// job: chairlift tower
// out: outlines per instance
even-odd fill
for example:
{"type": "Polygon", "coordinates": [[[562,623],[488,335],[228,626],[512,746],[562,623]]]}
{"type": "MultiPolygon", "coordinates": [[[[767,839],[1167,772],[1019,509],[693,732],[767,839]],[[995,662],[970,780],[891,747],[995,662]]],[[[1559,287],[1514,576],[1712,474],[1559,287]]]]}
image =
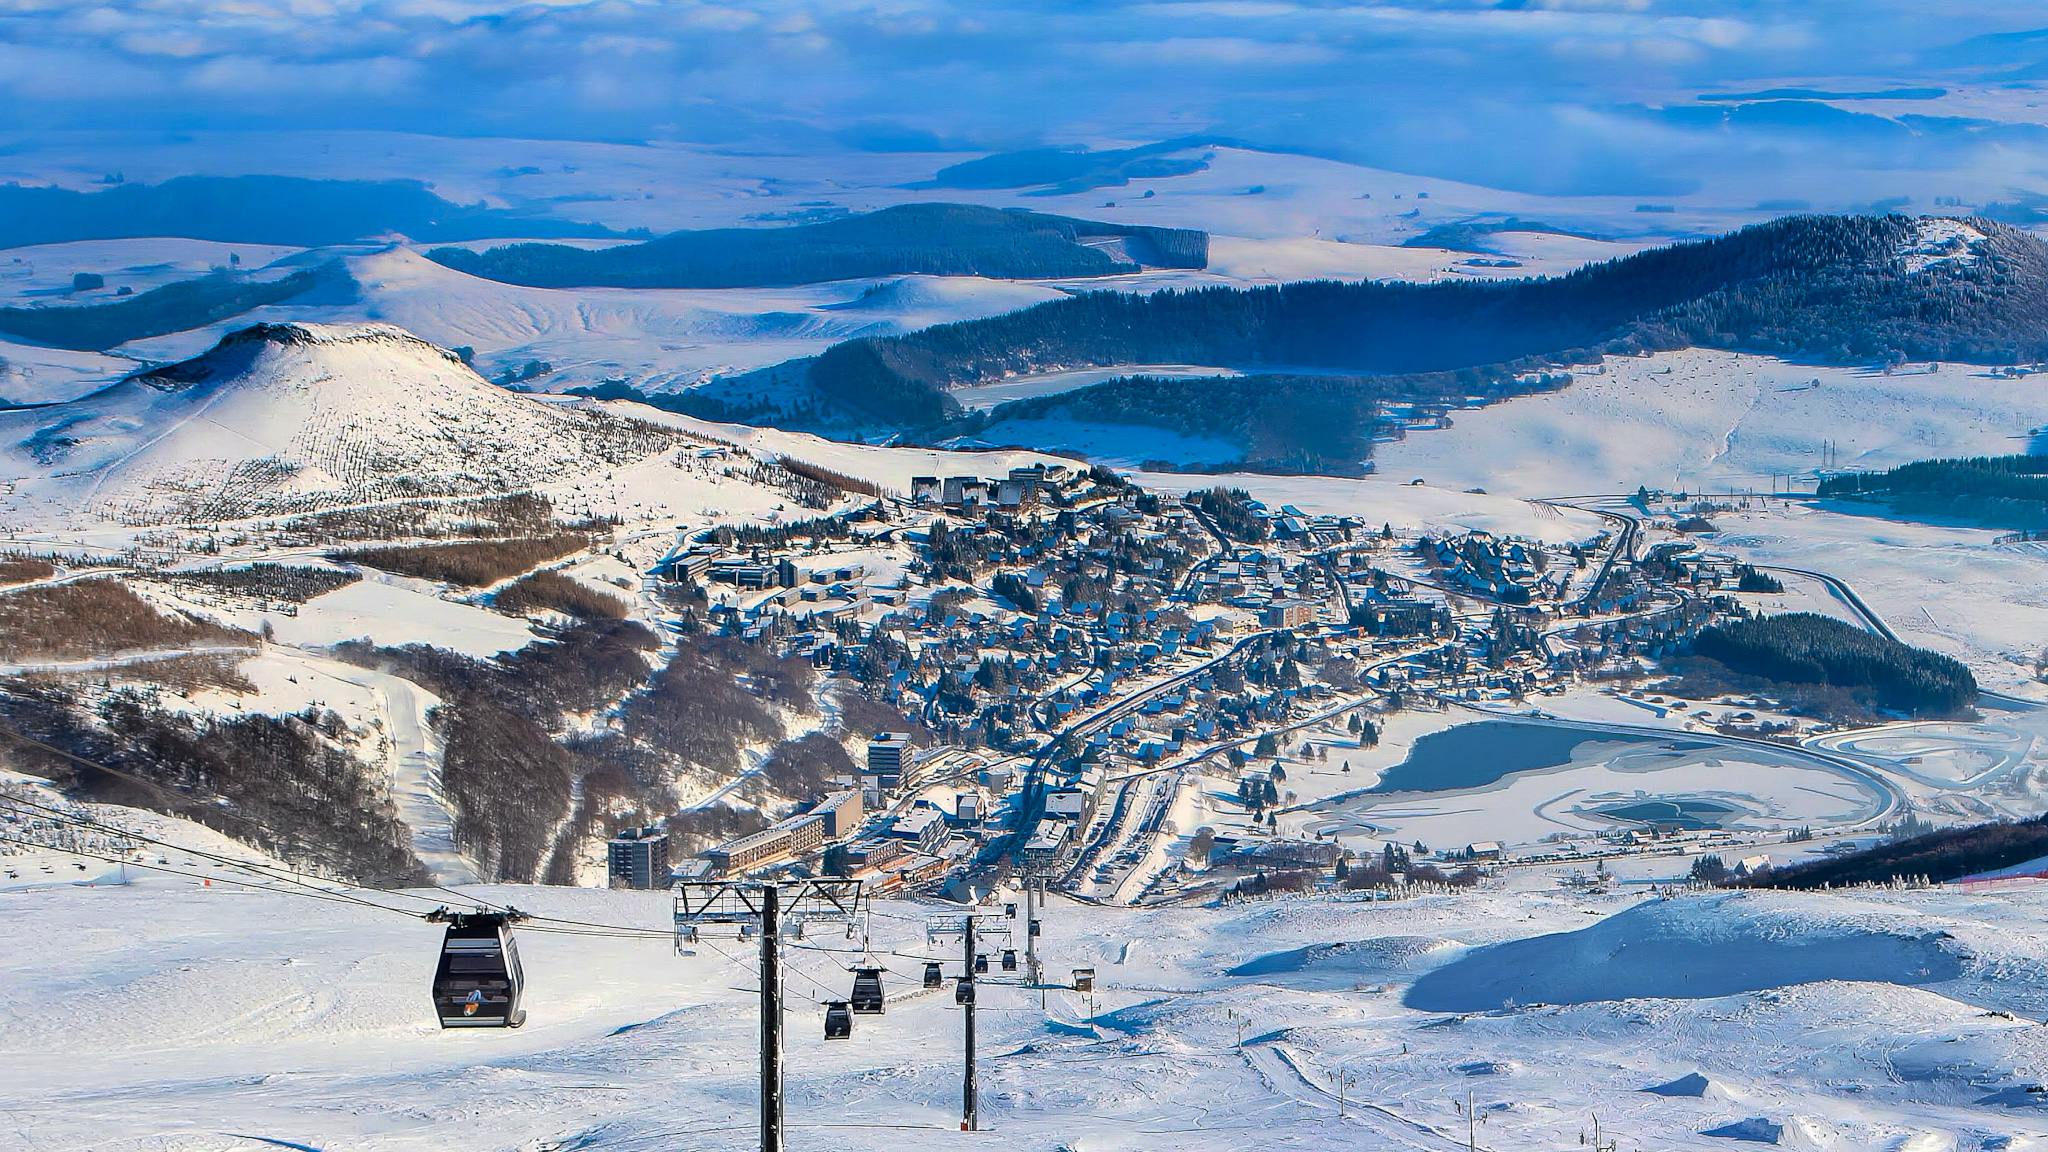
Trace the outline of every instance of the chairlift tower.
{"type": "Polygon", "coordinates": [[[866,908],[860,880],[822,878],[775,882],[725,881],[679,881],[672,887],[678,952],[695,943],[705,927],[733,926],[741,940],[758,934],[760,947],[760,1152],[784,1152],[783,1045],[783,1008],[780,942],[784,934],[801,940],[807,925],[815,923],[842,925],[849,939],[865,921],[866,908]]]}
{"type": "Polygon", "coordinates": [[[962,1131],[978,1131],[978,1093],[975,1060],[976,1055],[975,1018],[977,984],[1000,982],[977,980],[977,969],[984,969],[986,953],[976,950],[985,941],[999,941],[1006,949],[1011,941],[1007,919],[1000,928],[980,923],[976,914],[929,917],[926,922],[927,948],[935,948],[957,937],[962,947],[963,972],[956,990],[956,1001],[963,1009],[962,1131]]]}

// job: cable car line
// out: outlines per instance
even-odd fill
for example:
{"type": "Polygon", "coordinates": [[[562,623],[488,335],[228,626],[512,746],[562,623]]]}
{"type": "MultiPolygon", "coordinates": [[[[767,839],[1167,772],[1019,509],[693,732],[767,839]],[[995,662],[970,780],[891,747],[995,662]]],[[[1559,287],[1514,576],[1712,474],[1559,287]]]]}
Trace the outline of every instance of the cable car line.
{"type": "MultiPolygon", "coordinates": [[[[152,837],[145,834],[15,796],[0,796],[0,802],[34,810],[46,818],[147,844],[240,869],[367,906],[415,917],[423,914],[348,895],[352,892],[376,894],[438,907],[443,902],[400,889],[376,889],[322,877],[306,880],[303,873],[253,861],[246,861],[152,837]]],[[[533,915],[526,917],[533,924],[555,924],[651,939],[671,940],[673,934],[660,929],[533,915]]],[[[495,911],[505,911],[505,907],[472,895],[435,885],[430,888],[495,911]]],[[[69,757],[92,767],[104,767],[80,757],[69,757]]],[[[0,728],[0,734],[7,734],[8,729],[0,728]]]]}
{"type": "MultiPolygon", "coordinates": [[[[88,849],[58,847],[0,834],[0,842],[28,848],[79,856],[145,871],[221,884],[263,892],[345,904],[391,913],[410,919],[421,919],[423,914],[354,897],[346,892],[329,891],[300,881],[291,887],[199,871],[190,871],[169,865],[137,861],[88,849]]],[[[536,926],[522,930],[538,933],[607,938],[670,940],[670,935],[656,931],[609,932],[536,926]]],[[[220,861],[226,868],[248,868],[241,862],[196,852],[196,856],[220,861]]],[[[103,830],[106,826],[80,822],[85,826],[103,830]]],[[[177,845],[164,845],[173,851],[186,851],[177,845]]],[[[260,878],[269,874],[251,868],[260,878]]],[[[137,837],[159,845],[164,842],[137,837]]]]}
{"type": "MultiPolygon", "coordinates": [[[[0,725],[0,736],[9,737],[82,766],[139,784],[162,796],[170,798],[182,805],[233,819],[261,833],[274,834],[272,830],[252,818],[230,809],[210,805],[202,798],[188,795],[149,778],[95,761],[37,739],[8,726],[0,725]]],[[[20,696],[0,688],[0,695],[20,696]]],[[[181,815],[175,812],[164,815],[181,815]]]]}
{"type": "MultiPolygon", "coordinates": [[[[166,865],[138,862],[81,848],[59,848],[29,840],[0,835],[0,843],[7,843],[48,852],[57,852],[158,873],[276,894],[302,897],[336,903],[357,904],[363,903],[335,895],[324,895],[317,892],[276,887],[258,882],[199,872],[186,871],[166,865]]],[[[388,912],[398,910],[372,905],[388,912]]],[[[398,912],[411,918],[417,918],[410,913],[398,912]]]]}
{"type": "MultiPolygon", "coordinates": [[[[353,896],[350,892],[374,892],[433,903],[425,898],[401,892],[364,888],[343,882],[321,879],[316,882],[302,879],[303,873],[285,872],[260,862],[247,861],[181,845],[20,798],[8,796],[0,798],[0,804],[14,805],[18,809],[30,809],[46,818],[70,825],[152,845],[161,849],[207,860],[223,866],[236,868],[282,883],[322,894],[327,897],[411,916],[420,914],[353,896]]],[[[114,863],[130,863],[124,860],[108,859],[114,863]]]]}
{"type": "Polygon", "coordinates": [[[286,871],[258,861],[247,861],[163,840],[135,831],[106,823],[90,816],[55,808],[16,796],[0,796],[0,802],[34,810],[47,818],[197,857],[250,870],[288,883],[311,887],[326,885],[363,892],[372,892],[434,904],[435,900],[394,889],[374,889],[317,876],[317,884],[300,878],[308,874],[292,870],[286,871]]]}

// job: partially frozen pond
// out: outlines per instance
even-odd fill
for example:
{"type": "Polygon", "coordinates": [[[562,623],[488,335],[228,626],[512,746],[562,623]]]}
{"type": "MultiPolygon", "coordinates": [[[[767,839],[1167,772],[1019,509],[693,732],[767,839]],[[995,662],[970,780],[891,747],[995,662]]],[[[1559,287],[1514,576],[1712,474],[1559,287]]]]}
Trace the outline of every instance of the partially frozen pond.
{"type": "Polygon", "coordinates": [[[1863,823],[1892,811],[1896,793],[1871,772],[1806,751],[1691,733],[1663,733],[1617,726],[1536,720],[1488,720],[1452,727],[1423,737],[1369,789],[1320,802],[1310,808],[1309,831],[1446,844],[1489,840],[1527,844],[1554,833],[1651,826],[1670,829],[1829,827],[1863,823]]]}

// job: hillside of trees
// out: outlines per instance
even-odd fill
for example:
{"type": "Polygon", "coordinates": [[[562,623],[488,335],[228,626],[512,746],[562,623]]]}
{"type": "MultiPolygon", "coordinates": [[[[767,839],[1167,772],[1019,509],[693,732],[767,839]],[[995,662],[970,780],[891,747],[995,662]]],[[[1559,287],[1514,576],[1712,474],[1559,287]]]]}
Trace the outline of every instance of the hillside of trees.
{"type": "Polygon", "coordinates": [[[462,272],[494,280],[537,287],[719,288],[787,285],[900,274],[975,275],[1010,279],[1103,276],[1137,271],[1140,265],[1199,268],[1207,264],[1207,235],[1196,231],[1110,224],[1021,211],[952,204],[915,204],[819,223],[788,227],[731,228],[677,232],[641,244],[590,250],[564,245],[525,243],[476,252],[458,247],[430,250],[429,258],[462,272]],[[1121,241],[1129,261],[1082,241],[1121,241]]]}
{"type": "Polygon", "coordinates": [[[1371,457],[1374,436],[1390,427],[1382,414],[1386,403],[1461,403],[1474,396],[1492,399],[1566,385],[1570,373],[1526,375],[1490,366],[1484,370],[1368,377],[1342,376],[1263,375],[1167,379],[1142,376],[1118,378],[1066,392],[1014,401],[954,420],[957,432],[971,435],[1009,420],[1053,419],[1159,427],[1187,437],[1224,440],[1240,446],[1243,454],[1235,465],[1268,471],[1356,474],[1371,457]]]}
{"type": "Polygon", "coordinates": [[[1352,472],[1369,456],[1382,390],[1369,381],[1340,377],[1250,376],[1209,378],[1197,381],[1137,377],[1123,378],[1066,393],[1010,402],[990,412],[986,420],[1064,418],[1083,422],[1142,425],[1165,428],[1185,436],[1227,440],[1243,447],[1245,461],[1254,466],[1316,472],[1352,472]]]}
{"type": "Polygon", "coordinates": [[[291,299],[346,273],[336,265],[302,270],[276,280],[252,281],[226,271],[170,284],[107,304],[0,308],[0,336],[77,351],[100,351],[134,340],[198,328],[257,307],[291,299]]]}
{"type": "Polygon", "coordinates": [[[155,185],[121,182],[95,192],[14,184],[0,185],[0,248],[85,240],[172,236],[221,242],[318,247],[395,232],[423,242],[448,242],[495,237],[601,237],[619,235],[601,226],[446,201],[416,180],[321,180],[262,175],[229,177],[182,176],[155,185]]]}
{"type": "Polygon", "coordinates": [[[1808,889],[1921,878],[1938,883],[1989,871],[1994,871],[2048,856],[2048,816],[2017,823],[2003,822],[1948,829],[1881,844],[1861,852],[1780,869],[1762,871],[1747,882],[1754,887],[1808,889]]]}
{"type": "Polygon", "coordinates": [[[1260,543],[1267,538],[1267,523],[1249,507],[1250,495],[1243,489],[1218,486],[1198,492],[1193,498],[1200,511],[1217,525],[1218,529],[1233,539],[1248,543],[1260,543]]]}
{"type": "Polygon", "coordinates": [[[2048,456],[2016,455],[2012,456],[1925,460],[1909,463],[1884,472],[1852,473],[1825,478],[1818,487],[1819,496],[1849,499],[1882,499],[1899,512],[1974,520],[1994,526],[2021,529],[2048,528],[2048,456]]]}
{"type": "Polygon", "coordinates": [[[891,420],[944,410],[944,389],[1028,372],[1123,364],[1307,365],[1361,375],[1469,372],[1509,365],[1593,362],[1600,355],[1697,346],[1747,350],[1836,363],[1887,363],[1912,358],[2008,363],[2048,357],[2048,242],[1989,220],[1970,221],[1988,237],[1969,256],[1906,273],[1901,254],[1919,243],[1914,219],[1894,216],[1792,216],[1713,239],[1650,250],[1547,279],[1421,283],[1308,282],[1248,289],[1210,288],[1149,294],[1089,293],[1004,315],[835,345],[807,365],[809,382],[835,402],[891,420]]]}
{"type": "Polygon", "coordinates": [[[1694,657],[1714,661],[1737,673],[1780,683],[1826,685],[1847,690],[1883,708],[1923,715],[1949,715],[1969,708],[1977,698],[1978,687],[1968,667],[1955,659],[1881,637],[1843,621],[1813,613],[1791,613],[1747,619],[1704,629],[1693,642],[1694,657]]]}
{"type": "Polygon", "coordinates": [[[126,688],[96,703],[65,688],[18,683],[0,696],[0,721],[67,756],[10,741],[11,766],[56,781],[77,797],[179,815],[266,850],[299,868],[375,887],[424,883],[428,874],[412,852],[410,831],[399,818],[381,774],[352,756],[339,739],[346,727],[335,712],[314,708],[292,715],[211,716],[157,706],[153,694],[126,688]]]}

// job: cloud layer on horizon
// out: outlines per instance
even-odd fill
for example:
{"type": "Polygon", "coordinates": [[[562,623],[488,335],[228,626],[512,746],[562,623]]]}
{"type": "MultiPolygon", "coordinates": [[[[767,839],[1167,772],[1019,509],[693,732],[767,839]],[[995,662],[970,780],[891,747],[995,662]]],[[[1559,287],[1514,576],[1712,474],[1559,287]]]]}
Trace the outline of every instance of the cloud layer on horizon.
{"type": "Polygon", "coordinates": [[[2048,169],[2048,142],[2024,114],[1958,116],[1938,100],[1924,117],[1860,115],[1857,104],[1705,104],[1699,95],[1793,88],[1855,93],[1911,86],[2024,92],[2048,72],[2048,17],[2021,0],[1965,0],[1943,7],[1896,0],[1488,0],[1390,0],[1356,4],[1279,0],[752,0],[105,0],[0,0],[0,135],[107,129],[356,129],[599,140],[670,139],[751,147],[990,148],[1215,132],[1392,168],[1541,192],[1679,193],[1706,173],[1730,166],[1942,170],[1997,152],[2008,170],[2048,169]]]}

